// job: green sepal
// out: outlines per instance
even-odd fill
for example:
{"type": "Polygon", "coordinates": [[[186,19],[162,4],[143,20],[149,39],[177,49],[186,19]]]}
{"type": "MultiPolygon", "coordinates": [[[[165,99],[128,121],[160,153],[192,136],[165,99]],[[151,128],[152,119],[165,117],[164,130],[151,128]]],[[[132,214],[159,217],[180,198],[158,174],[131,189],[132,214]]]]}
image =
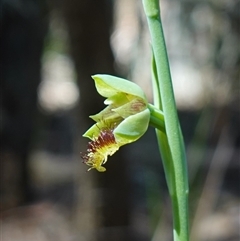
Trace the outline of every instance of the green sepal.
{"type": "Polygon", "coordinates": [[[142,99],[146,100],[146,97],[144,93],[140,87],[136,84],[132,82],[125,79],[109,75],[99,74],[100,75],[96,75],[92,76],[95,82],[96,88],[99,94],[103,96],[104,97],[108,97],[113,96],[120,93],[125,93],[127,94],[136,96],[142,99]]]}
{"type": "Polygon", "coordinates": [[[104,128],[104,124],[100,122],[101,123],[97,123],[90,127],[90,128],[81,136],[86,137],[92,140],[98,136],[101,130],[101,128],[104,128]]]}
{"type": "Polygon", "coordinates": [[[147,108],[145,110],[134,115],[132,115],[127,118],[120,123],[116,128],[113,133],[117,142],[120,146],[123,145],[133,142],[140,138],[146,131],[148,127],[149,123],[150,116],[150,112],[147,108]]]}

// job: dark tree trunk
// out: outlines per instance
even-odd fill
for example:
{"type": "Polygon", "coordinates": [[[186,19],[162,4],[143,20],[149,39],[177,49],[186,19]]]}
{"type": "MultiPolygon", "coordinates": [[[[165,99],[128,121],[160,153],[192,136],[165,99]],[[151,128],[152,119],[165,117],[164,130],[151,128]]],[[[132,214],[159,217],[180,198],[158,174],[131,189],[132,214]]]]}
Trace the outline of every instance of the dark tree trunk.
{"type": "MultiPolygon", "coordinates": [[[[80,88],[80,105],[77,111],[79,128],[79,143],[81,151],[85,149],[86,142],[81,136],[93,123],[88,116],[97,113],[104,107],[103,102],[103,98],[97,94],[91,75],[99,73],[115,74],[114,67],[114,60],[110,45],[110,38],[112,23],[112,18],[113,10],[112,1],[105,0],[91,1],[80,1],[78,0],[70,1],[64,0],[61,8],[66,21],[69,32],[71,45],[71,53],[75,63],[77,74],[78,83],[80,88]]],[[[77,211],[79,232],[83,232],[87,229],[95,233],[97,240],[112,241],[132,240],[129,230],[129,196],[128,183],[126,175],[126,160],[123,158],[122,151],[109,159],[106,173],[96,173],[95,170],[86,173],[87,166],[81,166],[78,179],[79,193],[79,202],[77,211]],[[89,191],[87,187],[92,189],[97,188],[103,192],[102,196],[96,195],[92,195],[90,200],[86,197],[89,191]],[[92,228],[86,223],[92,222],[92,228]]],[[[89,240],[94,240],[93,236],[89,235],[89,240]]]]}
{"type": "Polygon", "coordinates": [[[43,9],[44,1],[40,2],[36,1],[23,1],[16,5],[5,0],[2,5],[3,9],[1,17],[2,24],[1,29],[1,84],[0,88],[1,100],[1,153],[2,171],[1,180],[2,208],[9,208],[23,203],[27,203],[33,200],[27,162],[31,139],[37,111],[37,88],[40,81],[41,59],[44,38],[47,28],[47,18],[43,18],[43,9]]]}

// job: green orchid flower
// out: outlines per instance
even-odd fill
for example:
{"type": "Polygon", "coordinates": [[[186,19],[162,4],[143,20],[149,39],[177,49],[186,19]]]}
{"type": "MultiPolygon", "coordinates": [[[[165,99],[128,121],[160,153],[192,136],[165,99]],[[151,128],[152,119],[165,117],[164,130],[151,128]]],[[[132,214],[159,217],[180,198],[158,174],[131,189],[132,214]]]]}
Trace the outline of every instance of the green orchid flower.
{"type": "Polygon", "coordinates": [[[124,79],[108,75],[95,75],[91,77],[94,79],[96,88],[99,94],[107,99],[103,102],[108,106],[98,114],[90,116],[96,123],[83,135],[91,140],[88,144],[87,152],[82,153],[83,162],[91,167],[87,170],[95,169],[101,172],[107,170],[102,165],[106,163],[108,156],[112,155],[122,146],[135,141],[141,137],[146,131],[148,127],[150,118],[150,112],[145,94],[139,86],[134,83],[124,79]]]}

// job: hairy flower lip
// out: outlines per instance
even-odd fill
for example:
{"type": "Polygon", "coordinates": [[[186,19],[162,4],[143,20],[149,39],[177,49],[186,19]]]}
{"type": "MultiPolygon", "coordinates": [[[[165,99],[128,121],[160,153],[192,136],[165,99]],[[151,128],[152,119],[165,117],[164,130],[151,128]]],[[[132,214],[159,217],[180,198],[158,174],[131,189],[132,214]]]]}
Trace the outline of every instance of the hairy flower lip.
{"type": "Polygon", "coordinates": [[[101,130],[99,135],[98,136],[93,138],[88,144],[87,151],[81,154],[83,161],[86,165],[90,166],[89,170],[96,168],[98,171],[103,172],[107,169],[101,166],[106,163],[108,156],[110,156],[114,154],[119,148],[119,146],[116,141],[113,133],[113,129],[104,129],[106,130],[101,130]]]}

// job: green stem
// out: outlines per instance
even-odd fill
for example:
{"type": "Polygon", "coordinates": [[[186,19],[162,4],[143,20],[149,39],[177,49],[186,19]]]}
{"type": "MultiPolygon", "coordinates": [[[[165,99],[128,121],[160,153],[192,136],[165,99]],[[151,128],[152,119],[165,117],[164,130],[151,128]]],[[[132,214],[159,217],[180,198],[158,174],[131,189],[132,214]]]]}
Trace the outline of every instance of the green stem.
{"type": "Polygon", "coordinates": [[[157,135],[162,157],[169,190],[172,202],[174,230],[174,241],[189,241],[188,226],[188,183],[186,161],[184,145],[178,118],[177,113],[173,90],[169,64],[160,15],[159,0],[143,0],[144,9],[147,17],[152,43],[155,67],[155,76],[156,83],[153,85],[159,89],[154,93],[159,96],[154,98],[154,105],[163,111],[164,115],[165,129],[165,134],[157,130],[157,135]]]}
{"type": "Polygon", "coordinates": [[[161,111],[153,105],[152,104],[148,104],[148,108],[150,111],[150,122],[149,124],[154,127],[160,130],[165,133],[165,129],[164,116],[162,111],[161,111]]]}

